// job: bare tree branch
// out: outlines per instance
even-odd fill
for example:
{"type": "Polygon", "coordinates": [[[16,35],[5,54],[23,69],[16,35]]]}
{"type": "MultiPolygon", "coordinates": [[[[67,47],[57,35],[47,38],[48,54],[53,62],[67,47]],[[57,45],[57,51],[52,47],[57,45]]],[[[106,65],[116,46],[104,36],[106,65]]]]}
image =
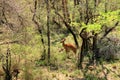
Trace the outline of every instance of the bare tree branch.
{"type": "Polygon", "coordinates": [[[55,12],[62,20],[66,27],[70,32],[73,36],[77,49],[79,46],[76,36],[76,35],[71,28],[71,27],[64,19],[59,13],[55,11],[55,12]]]}
{"type": "Polygon", "coordinates": [[[9,41],[7,42],[0,42],[0,46],[1,45],[9,44],[20,43],[19,41],[9,41]]]}
{"type": "Polygon", "coordinates": [[[119,21],[117,21],[114,26],[107,30],[103,36],[102,36],[100,40],[101,40],[106,37],[109,33],[117,27],[119,23],[119,21]]]}

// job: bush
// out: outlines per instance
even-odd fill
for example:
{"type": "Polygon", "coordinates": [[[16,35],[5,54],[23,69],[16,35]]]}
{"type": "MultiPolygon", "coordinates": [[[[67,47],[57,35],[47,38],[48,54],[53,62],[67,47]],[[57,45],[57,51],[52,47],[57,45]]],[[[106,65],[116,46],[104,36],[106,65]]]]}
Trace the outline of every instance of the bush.
{"type": "Polygon", "coordinates": [[[99,50],[100,48],[99,53],[99,57],[102,57],[103,59],[110,60],[120,59],[120,50],[119,52],[120,48],[120,40],[117,38],[115,38],[111,36],[111,37],[105,39],[101,41],[102,42],[98,44],[99,46],[99,50]]]}
{"type": "Polygon", "coordinates": [[[96,76],[92,74],[89,74],[85,76],[85,80],[98,80],[96,76]]]}
{"type": "Polygon", "coordinates": [[[93,74],[89,74],[85,76],[85,80],[107,80],[103,77],[104,78],[100,78],[96,76],[93,74]]]}
{"type": "Polygon", "coordinates": [[[47,60],[36,60],[35,62],[36,66],[47,66],[47,60]]]}

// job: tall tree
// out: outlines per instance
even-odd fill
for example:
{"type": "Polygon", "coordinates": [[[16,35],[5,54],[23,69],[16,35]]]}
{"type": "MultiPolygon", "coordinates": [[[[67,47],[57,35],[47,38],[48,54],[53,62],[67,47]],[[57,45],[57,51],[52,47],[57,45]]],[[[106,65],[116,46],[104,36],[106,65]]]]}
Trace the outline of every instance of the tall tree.
{"type": "Polygon", "coordinates": [[[80,1],[81,0],[74,0],[74,6],[78,5],[80,1]]]}
{"type": "Polygon", "coordinates": [[[47,31],[48,43],[48,65],[50,62],[50,1],[49,0],[45,0],[46,2],[47,15],[47,31]]]}
{"type": "Polygon", "coordinates": [[[43,52],[41,56],[41,60],[45,60],[46,59],[46,55],[45,42],[43,38],[43,37],[42,24],[41,26],[39,21],[38,20],[40,19],[40,15],[38,19],[37,15],[38,17],[37,13],[40,14],[37,12],[37,8],[38,10],[40,6],[36,6],[39,4],[40,5],[38,1],[36,0],[34,0],[34,10],[33,14],[34,12],[32,19],[32,20],[35,24],[37,28],[39,33],[40,33],[41,39],[41,41],[43,45],[43,52]]]}
{"type": "Polygon", "coordinates": [[[69,15],[70,16],[69,14],[68,7],[67,3],[68,5],[68,0],[62,0],[62,6],[64,18],[67,22],[71,22],[70,21],[69,15]]]}

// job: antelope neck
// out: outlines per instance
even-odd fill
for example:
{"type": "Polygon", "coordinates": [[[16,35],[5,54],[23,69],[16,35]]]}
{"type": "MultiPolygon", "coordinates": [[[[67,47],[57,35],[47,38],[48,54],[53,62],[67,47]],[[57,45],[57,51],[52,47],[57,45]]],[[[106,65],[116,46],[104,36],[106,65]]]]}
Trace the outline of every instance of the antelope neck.
{"type": "Polygon", "coordinates": [[[65,45],[64,40],[62,44],[63,45],[65,45]]]}

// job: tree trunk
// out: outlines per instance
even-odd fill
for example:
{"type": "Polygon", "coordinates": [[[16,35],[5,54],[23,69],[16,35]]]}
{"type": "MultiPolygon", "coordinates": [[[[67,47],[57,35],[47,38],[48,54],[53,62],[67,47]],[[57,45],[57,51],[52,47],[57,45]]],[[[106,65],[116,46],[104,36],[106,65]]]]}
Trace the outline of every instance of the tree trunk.
{"type": "Polygon", "coordinates": [[[74,0],[74,6],[79,5],[80,0],[74,0]]]}
{"type": "Polygon", "coordinates": [[[50,4],[49,0],[46,0],[46,4],[47,14],[47,31],[48,43],[48,66],[50,63],[50,7],[49,2],[50,4]]]}
{"type": "Polygon", "coordinates": [[[98,34],[96,32],[95,34],[93,30],[93,36],[94,34],[93,38],[92,51],[93,51],[92,60],[93,61],[89,62],[94,64],[96,59],[96,63],[98,60],[98,56],[99,50],[97,45],[97,41],[98,39],[97,38],[98,34]]]}
{"type": "Polygon", "coordinates": [[[36,1],[38,0],[35,0],[34,3],[34,13],[32,19],[32,20],[35,24],[39,32],[41,37],[41,41],[43,45],[43,52],[41,56],[41,60],[45,60],[46,58],[46,54],[45,43],[43,37],[42,29],[39,23],[36,19],[36,14],[37,12],[36,11],[38,2],[36,1]]]}
{"type": "Polygon", "coordinates": [[[86,11],[85,22],[86,26],[87,25],[89,21],[89,8],[88,4],[89,6],[88,0],[86,0],[86,11]]]}
{"type": "Polygon", "coordinates": [[[62,6],[64,18],[67,22],[71,22],[70,21],[69,15],[70,17],[68,10],[67,4],[68,4],[67,0],[62,0],[62,6]]]}
{"type": "Polygon", "coordinates": [[[104,4],[105,8],[105,13],[107,13],[107,8],[108,4],[106,0],[105,1],[105,6],[104,4]]]}
{"type": "Polygon", "coordinates": [[[78,69],[82,69],[83,67],[82,68],[82,63],[84,59],[84,56],[87,55],[90,47],[89,46],[89,37],[87,31],[86,33],[86,28],[83,28],[81,32],[80,31],[80,36],[82,39],[81,53],[79,54],[78,65],[78,69]]]}

